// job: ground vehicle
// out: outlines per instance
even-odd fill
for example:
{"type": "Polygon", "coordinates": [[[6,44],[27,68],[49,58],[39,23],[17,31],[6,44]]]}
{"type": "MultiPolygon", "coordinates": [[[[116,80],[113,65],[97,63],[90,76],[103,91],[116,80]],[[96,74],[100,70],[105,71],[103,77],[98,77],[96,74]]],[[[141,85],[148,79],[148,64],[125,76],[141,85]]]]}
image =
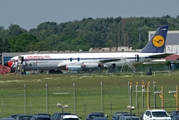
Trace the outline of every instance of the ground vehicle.
{"type": "Polygon", "coordinates": [[[173,118],[175,116],[179,115],[179,110],[174,110],[176,111],[172,111],[170,114],[170,117],[173,118]]]}
{"type": "Polygon", "coordinates": [[[0,118],[0,120],[15,120],[15,118],[0,118]]]}
{"type": "Polygon", "coordinates": [[[172,120],[179,120],[179,115],[178,116],[174,116],[173,115],[172,120]]]}
{"type": "Polygon", "coordinates": [[[32,116],[33,115],[18,115],[16,118],[16,120],[30,120],[32,116]]]}
{"type": "Polygon", "coordinates": [[[123,113],[129,113],[127,112],[114,112],[112,119],[113,120],[119,120],[119,116],[123,113]]]}
{"type": "Polygon", "coordinates": [[[108,118],[104,117],[96,117],[92,120],[108,120],[108,118]]]}
{"type": "Polygon", "coordinates": [[[139,117],[135,116],[121,116],[119,120],[139,120],[139,117]]]}
{"type": "Polygon", "coordinates": [[[120,115],[118,120],[122,117],[125,116],[137,116],[133,113],[129,114],[131,113],[121,113],[121,115],[120,115]]]}
{"type": "Polygon", "coordinates": [[[45,115],[33,115],[30,120],[51,120],[51,118],[49,116],[45,115]]]}
{"type": "Polygon", "coordinates": [[[56,112],[58,113],[54,113],[51,118],[53,120],[60,120],[61,116],[64,115],[71,115],[71,113],[69,112],[62,112],[64,113],[60,112],[56,112]]]}
{"type": "Polygon", "coordinates": [[[90,115],[89,113],[85,119],[86,120],[92,120],[96,117],[106,117],[104,113],[102,112],[91,112],[90,115]]]}
{"type": "Polygon", "coordinates": [[[13,114],[8,117],[10,118],[14,118],[15,120],[17,116],[21,114],[13,114]]]}
{"type": "Polygon", "coordinates": [[[33,115],[46,115],[50,117],[51,119],[51,114],[45,113],[38,113],[33,115]]]}
{"type": "Polygon", "coordinates": [[[168,114],[165,110],[161,109],[150,109],[152,110],[147,110],[145,111],[143,116],[143,120],[155,120],[153,119],[158,120],[165,120],[163,119],[167,120],[171,120],[170,116],[168,114]]]}
{"type": "Polygon", "coordinates": [[[72,115],[62,115],[60,120],[79,120],[79,117],[78,116],[73,114],[74,115],[70,114],[72,115]]]}

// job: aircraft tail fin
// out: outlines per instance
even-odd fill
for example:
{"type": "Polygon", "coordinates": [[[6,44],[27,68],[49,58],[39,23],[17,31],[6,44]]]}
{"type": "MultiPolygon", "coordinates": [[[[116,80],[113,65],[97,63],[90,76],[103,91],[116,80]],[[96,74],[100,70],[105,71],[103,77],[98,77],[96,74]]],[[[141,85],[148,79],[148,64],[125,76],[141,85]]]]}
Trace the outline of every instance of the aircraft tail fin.
{"type": "Polygon", "coordinates": [[[140,52],[141,53],[163,53],[165,48],[166,38],[167,37],[168,25],[161,25],[157,30],[153,37],[151,39],[147,44],[140,52]]]}

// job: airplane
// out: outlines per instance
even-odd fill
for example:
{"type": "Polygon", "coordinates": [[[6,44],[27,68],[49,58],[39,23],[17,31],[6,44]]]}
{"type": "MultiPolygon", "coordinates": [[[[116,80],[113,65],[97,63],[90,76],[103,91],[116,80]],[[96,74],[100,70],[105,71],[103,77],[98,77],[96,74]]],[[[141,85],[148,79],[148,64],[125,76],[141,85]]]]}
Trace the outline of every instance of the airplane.
{"type": "Polygon", "coordinates": [[[170,54],[164,53],[164,52],[167,34],[168,29],[168,25],[162,25],[160,26],[159,26],[155,34],[154,35],[144,48],[139,52],[98,52],[94,53],[90,52],[74,53],[66,53],[46,54],[29,54],[12,57],[8,62],[3,65],[5,65],[12,68],[16,68],[19,64],[23,65],[23,69],[26,70],[62,70],[77,71],[94,68],[108,67],[109,68],[111,66],[116,67],[126,65],[132,65],[145,62],[150,61],[154,59],[162,58],[167,56],[170,54]]]}

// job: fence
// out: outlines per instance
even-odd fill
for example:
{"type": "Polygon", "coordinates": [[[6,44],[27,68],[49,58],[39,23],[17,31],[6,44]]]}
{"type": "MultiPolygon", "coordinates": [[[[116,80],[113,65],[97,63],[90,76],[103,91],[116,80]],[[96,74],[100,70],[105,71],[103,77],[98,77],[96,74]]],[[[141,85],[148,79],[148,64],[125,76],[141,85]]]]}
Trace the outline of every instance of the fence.
{"type": "MultiPolygon", "coordinates": [[[[107,85],[111,83],[96,82],[94,87],[90,88],[86,88],[74,82],[70,83],[66,86],[60,85],[62,86],[51,87],[49,82],[40,87],[37,82],[37,88],[31,87],[27,82],[26,84],[20,83],[18,89],[9,88],[4,90],[0,90],[1,113],[0,117],[7,117],[12,114],[25,114],[44,113],[48,113],[52,114],[56,112],[62,112],[62,110],[62,109],[57,107],[57,103],[60,103],[64,105],[68,105],[70,107],[63,109],[63,111],[66,111],[76,113],[84,119],[89,112],[96,111],[101,111],[107,114],[111,117],[114,111],[128,111],[127,107],[129,104],[129,94],[128,84],[126,80],[126,84],[122,87],[112,87],[107,85]]],[[[164,109],[168,109],[170,111],[175,110],[176,106],[175,98],[170,94],[168,94],[168,91],[174,90],[175,86],[169,86],[165,89],[164,85],[164,109]]],[[[144,99],[142,102],[141,100],[143,97],[139,92],[138,95],[138,100],[139,100],[137,109],[139,109],[134,113],[138,114],[142,112],[147,109],[147,103],[146,94],[144,94],[144,99]],[[144,101],[144,107],[142,104],[144,101]]],[[[132,92],[132,97],[131,105],[137,106],[135,99],[135,85],[133,85],[132,92]]],[[[156,104],[155,108],[161,108],[161,99],[156,97],[156,104]]],[[[150,95],[151,102],[150,105],[152,109],[155,103],[151,100],[154,96],[151,91],[151,97],[150,95]]],[[[143,89],[139,83],[138,89],[143,89]]],[[[160,85],[156,89],[157,92],[160,88],[160,85]]],[[[90,82],[94,82],[96,81],[92,81],[90,82]]],[[[151,90],[152,92],[152,87],[151,90]]]]}

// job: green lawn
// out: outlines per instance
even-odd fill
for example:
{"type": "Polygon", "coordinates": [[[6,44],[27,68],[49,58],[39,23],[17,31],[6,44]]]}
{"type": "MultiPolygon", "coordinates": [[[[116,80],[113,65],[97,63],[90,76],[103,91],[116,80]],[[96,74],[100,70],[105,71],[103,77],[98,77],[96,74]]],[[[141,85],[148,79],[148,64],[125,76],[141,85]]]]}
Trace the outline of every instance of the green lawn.
{"type": "MultiPolygon", "coordinates": [[[[146,84],[150,81],[150,108],[154,108],[153,86],[153,81],[157,82],[156,83],[156,87],[157,91],[161,90],[162,85],[164,89],[164,103],[165,109],[169,112],[175,110],[176,104],[176,99],[173,95],[168,93],[168,91],[175,91],[178,84],[179,86],[179,71],[173,72],[169,75],[167,72],[161,73],[156,73],[156,76],[148,76],[137,74],[138,75],[127,74],[123,74],[110,76],[106,75],[85,75],[81,76],[80,74],[62,74],[54,75],[50,74],[40,75],[8,75],[0,76],[0,102],[1,106],[0,117],[7,117],[11,114],[30,114],[43,112],[47,112],[51,114],[62,111],[62,109],[57,107],[58,102],[65,105],[66,103],[69,107],[63,110],[69,112],[76,113],[84,119],[87,114],[93,111],[102,111],[108,114],[110,120],[112,114],[116,111],[128,111],[127,107],[130,101],[128,98],[129,94],[129,89],[128,83],[132,81],[132,105],[136,107],[136,82],[138,82],[138,90],[141,91],[142,87],[142,81],[146,84]]],[[[144,108],[142,105],[142,94],[140,91],[138,94],[138,105],[140,106],[133,111],[136,114],[143,112],[147,109],[147,92],[144,93],[144,108]]],[[[156,96],[156,107],[161,109],[161,98],[158,96],[156,96]]]]}

